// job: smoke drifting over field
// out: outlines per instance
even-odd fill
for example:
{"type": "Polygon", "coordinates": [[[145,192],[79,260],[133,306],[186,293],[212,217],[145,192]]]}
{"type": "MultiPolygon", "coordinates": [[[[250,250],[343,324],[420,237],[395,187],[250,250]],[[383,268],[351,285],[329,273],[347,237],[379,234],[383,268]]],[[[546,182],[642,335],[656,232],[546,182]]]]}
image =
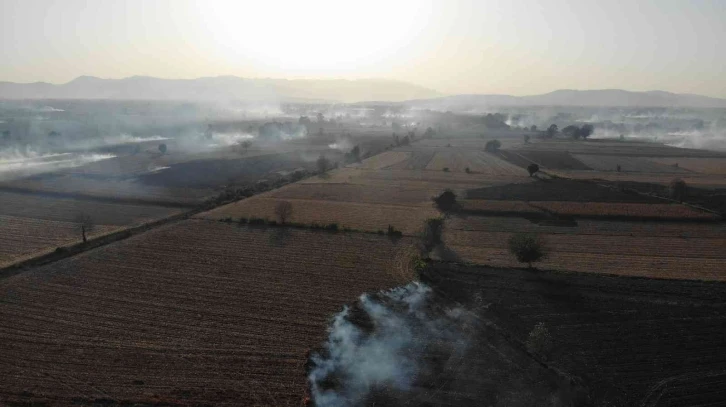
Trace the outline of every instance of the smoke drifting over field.
{"type": "Polygon", "coordinates": [[[468,336],[462,329],[472,317],[470,313],[460,308],[445,311],[435,310],[430,300],[431,290],[424,284],[412,283],[406,286],[372,295],[363,295],[353,307],[347,307],[334,317],[326,347],[322,354],[312,356],[314,367],[309,374],[312,396],[317,406],[323,407],[368,405],[371,398],[380,397],[381,391],[389,398],[396,398],[411,391],[417,384],[417,377],[432,368],[427,361],[427,352],[435,347],[438,353],[446,355],[444,363],[449,363],[465,352],[469,343],[468,336]]]}
{"type": "Polygon", "coordinates": [[[6,179],[43,173],[68,168],[81,166],[93,162],[112,158],[116,155],[108,154],[86,153],[58,153],[44,154],[31,150],[12,149],[8,150],[0,151],[0,179],[6,179]]]}

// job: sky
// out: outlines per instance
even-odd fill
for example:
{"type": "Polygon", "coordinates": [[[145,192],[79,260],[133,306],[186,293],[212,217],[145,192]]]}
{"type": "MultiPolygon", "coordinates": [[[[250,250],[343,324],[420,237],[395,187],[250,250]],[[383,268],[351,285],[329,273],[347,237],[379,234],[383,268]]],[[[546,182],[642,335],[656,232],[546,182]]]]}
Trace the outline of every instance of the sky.
{"type": "Polygon", "coordinates": [[[469,93],[532,95],[560,89],[594,89],[661,90],[726,98],[726,0],[549,0],[545,1],[503,0],[266,0],[262,1],[226,0],[0,0],[0,81],[65,83],[83,74],[111,79],[139,75],[169,78],[189,78],[225,75],[260,78],[383,78],[407,81],[448,94],[469,93]]]}

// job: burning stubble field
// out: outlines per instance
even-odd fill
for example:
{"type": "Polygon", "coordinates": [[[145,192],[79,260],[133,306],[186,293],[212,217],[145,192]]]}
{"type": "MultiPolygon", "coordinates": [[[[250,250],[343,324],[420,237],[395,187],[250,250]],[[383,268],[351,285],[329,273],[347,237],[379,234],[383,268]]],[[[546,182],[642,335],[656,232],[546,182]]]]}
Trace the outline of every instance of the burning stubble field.
{"type": "Polygon", "coordinates": [[[281,229],[257,229],[201,220],[189,220],[155,229],[150,232],[0,281],[0,404],[21,405],[134,405],[190,406],[195,405],[299,405],[305,390],[304,365],[307,351],[323,341],[328,318],[363,292],[393,287],[410,279],[411,242],[405,238],[395,241],[380,236],[281,229]]]}
{"type": "Polygon", "coordinates": [[[589,405],[604,406],[711,406],[722,405],[725,398],[726,362],[723,333],[726,284],[718,282],[692,282],[509,270],[449,265],[437,265],[426,272],[423,279],[438,291],[464,304],[470,304],[480,301],[486,304],[479,314],[481,318],[509,333],[513,341],[525,345],[546,364],[574,377],[585,386],[589,395],[589,405]]]}

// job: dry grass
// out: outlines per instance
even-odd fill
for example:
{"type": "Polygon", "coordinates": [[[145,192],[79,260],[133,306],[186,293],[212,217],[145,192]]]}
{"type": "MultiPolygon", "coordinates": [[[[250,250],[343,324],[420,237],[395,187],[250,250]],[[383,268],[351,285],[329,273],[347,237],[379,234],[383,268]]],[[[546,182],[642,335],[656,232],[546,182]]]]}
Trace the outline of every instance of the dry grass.
{"type": "Polygon", "coordinates": [[[530,201],[529,204],[535,207],[551,212],[562,215],[604,217],[632,217],[637,218],[641,217],[671,219],[701,219],[705,220],[718,218],[714,214],[700,211],[684,205],[676,204],[651,204],[629,203],[582,202],[548,201],[530,201]]]}
{"type": "Polygon", "coordinates": [[[680,168],[700,173],[714,175],[726,175],[726,158],[694,158],[679,157],[675,158],[650,158],[649,160],[656,163],[672,167],[676,164],[680,168]]]}
{"type": "Polygon", "coordinates": [[[576,179],[600,179],[610,181],[639,182],[667,185],[676,177],[683,179],[687,184],[700,187],[726,187],[726,177],[718,175],[707,174],[703,175],[699,174],[677,174],[631,173],[604,171],[578,171],[556,170],[546,170],[549,172],[560,177],[576,179]]]}
{"type": "Polygon", "coordinates": [[[461,200],[459,203],[462,209],[466,211],[486,212],[517,213],[534,213],[543,214],[543,211],[534,207],[523,201],[488,200],[461,200]]]}
{"type": "Polygon", "coordinates": [[[385,168],[406,160],[410,157],[411,153],[398,151],[387,151],[366,159],[360,164],[355,167],[359,168],[370,169],[374,170],[385,168]]]}
{"type": "MultiPolygon", "coordinates": [[[[394,205],[374,204],[298,199],[288,199],[294,209],[288,222],[310,225],[314,223],[325,225],[332,223],[337,223],[341,229],[345,227],[369,232],[386,231],[389,224],[408,235],[415,235],[419,233],[425,220],[431,217],[438,216],[438,212],[430,204],[413,207],[394,205]]],[[[230,217],[234,220],[253,217],[277,220],[274,211],[275,205],[281,200],[259,196],[223,206],[198,215],[196,217],[215,220],[224,219],[230,217]]]]}
{"type": "Polygon", "coordinates": [[[641,157],[631,157],[604,155],[585,155],[580,154],[572,156],[574,157],[589,167],[599,171],[617,171],[617,167],[620,166],[621,171],[626,172],[670,173],[677,174],[688,173],[688,171],[675,167],[656,162],[652,160],[641,157]]]}
{"type": "MultiPolygon", "coordinates": [[[[5,265],[26,258],[52,251],[58,247],[81,242],[81,234],[79,224],[71,222],[55,221],[0,215],[0,265],[5,265]]],[[[117,226],[107,225],[96,225],[92,232],[87,235],[91,238],[121,229],[117,226]]]]}
{"type": "Polygon", "coordinates": [[[498,177],[523,177],[528,175],[526,170],[509,163],[493,155],[479,151],[442,151],[436,153],[426,167],[427,170],[440,171],[447,167],[452,172],[465,172],[466,168],[475,173],[498,177]]]}
{"type": "MultiPolygon", "coordinates": [[[[537,267],[554,270],[613,274],[662,278],[697,279],[726,281],[726,272],[721,265],[726,261],[726,252],[722,251],[726,244],[726,238],[697,238],[634,236],[623,236],[540,233],[547,245],[549,254],[544,261],[537,263],[537,267]]],[[[509,267],[521,267],[507,249],[505,244],[512,233],[504,232],[465,231],[446,228],[444,239],[448,247],[456,253],[463,261],[494,266],[509,267]]]]}

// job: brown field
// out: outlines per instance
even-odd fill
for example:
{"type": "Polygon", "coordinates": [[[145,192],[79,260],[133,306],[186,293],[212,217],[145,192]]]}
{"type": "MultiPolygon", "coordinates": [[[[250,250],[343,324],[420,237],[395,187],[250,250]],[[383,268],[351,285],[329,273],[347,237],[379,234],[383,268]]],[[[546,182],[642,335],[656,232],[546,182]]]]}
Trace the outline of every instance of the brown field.
{"type": "Polygon", "coordinates": [[[0,208],[0,214],[4,215],[67,222],[74,222],[80,213],[88,214],[96,224],[125,226],[143,223],[155,219],[166,217],[181,212],[181,209],[148,205],[140,205],[122,204],[64,198],[56,198],[22,193],[0,192],[0,200],[3,204],[0,208]]]}
{"type": "Polygon", "coordinates": [[[696,238],[726,238],[726,224],[722,223],[667,222],[635,222],[624,220],[587,219],[577,219],[575,227],[558,226],[550,223],[537,221],[537,223],[521,217],[485,216],[473,216],[459,217],[455,216],[448,219],[447,224],[447,229],[469,231],[490,232],[564,234],[652,237],[678,237],[683,239],[696,238]]]}
{"type": "Polygon", "coordinates": [[[715,219],[718,217],[711,213],[697,210],[685,205],[677,204],[651,204],[629,203],[588,202],[542,201],[530,201],[529,204],[537,208],[560,215],[579,216],[612,217],[628,217],[641,218],[639,217],[670,219],[697,219],[706,220],[715,219]]]}
{"type": "Polygon", "coordinates": [[[572,154],[600,155],[602,154],[641,157],[639,156],[656,157],[721,157],[726,158],[726,154],[708,150],[688,149],[673,147],[657,143],[630,141],[623,142],[615,140],[596,140],[578,141],[561,139],[549,140],[535,140],[527,144],[513,144],[510,146],[504,146],[501,148],[528,150],[568,152],[572,154]]]}
{"type": "Polygon", "coordinates": [[[452,218],[447,221],[444,238],[447,247],[462,261],[501,267],[521,267],[507,250],[507,240],[514,233],[531,233],[540,235],[546,242],[548,257],[536,266],[543,269],[663,278],[720,280],[726,282],[726,272],[719,264],[726,262],[726,225],[718,223],[668,223],[586,220],[577,220],[576,226],[558,226],[533,223],[520,217],[489,217],[469,216],[465,218],[452,218]]]}
{"type": "Polygon", "coordinates": [[[176,188],[144,185],[129,179],[101,179],[72,175],[52,175],[41,178],[37,177],[0,183],[0,188],[7,187],[20,189],[25,191],[59,193],[101,198],[135,200],[148,202],[154,204],[175,204],[193,206],[203,202],[205,198],[214,195],[214,191],[210,189],[176,188]]]}
{"type": "Polygon", "coordinates": [[[416,149],[410,152],[410,157],[404,161],[398,163],[389,167],[389,169],[402,170],[424,170],[434,156],[436,150],[430,149],[416,149]]]}
{"type": "MultiPolygon", "coordinates": [[[[79,223],[56,221],[0,215],[0,267],[22,259],[51,251],[58,247],[76,243],[82,240],[79,223]]],[[[93,237],[105,234],[120,229],[120,226],[106,225],[96,225],[88,237],[93,237]]]]}
{"type": "Polygon", "coordinates": [[[616,171],[619,164],[622,172],[639,172],[662,173],[671,173],[675,174],[690,173],[687,170],[662,163],[655,162],[656,159],[648,159],[640,157],[629,157],[605,155],[586,155],[578,154],[572,156],[594,170],[601,171],[616,171]]]}
{"type": "Polygon", "coordinates": [[[658,164],[669,166],[671,167],[677,164],[679,168],[691,171],[705,174],[722,175],[726,175],[726,158],[696,158],[679,157],[675,158],[650,158],[649,160],[658,164]]]}
{"type": "Polygon", "coordinates": [[[718,175],[689,173],[677,174],[632,173],[615,172],[609,171],[578,171],[556,170],[548,170],[548,172],[561,177],[575,179],[598,179],[610,181],[650,183],[667,185],[675,178],[683,179],[687,184],[699,187],[708,188],[712,187],[717,188],[722,188],[726,187],[726,177],[718,175]]]}
{"type": "Polygon", "coordinates": [[[527,202],[521,201],[493,200],[462,200],[458,202],[462,210],[468,212],[488,212],[511,213],[523,213],[544,214],[543,211],[531,205],[527,202]]]}
{"type": "Polygon", "coordinates": [[[536,150],[519,150],[514,152],[529,161],[538,164],[541,168],[546,169],[577,170],[590,170],[591,168],[575,158],[573,155],[566,151],[536,150]]]}
{"type": "Polygon", "coordinates": [[[427,170],[440,171],[446,168],[453,172],[465,172],[466,168],[469,168],[471,172],[484,174],[488,176],[515,177],[522,177],[529,174],[523,169],[507,162],[489,153],[478,151],[444,151],[436,153],[426,167],[427,170]]]}
{"type": "Polygon", "coordinates": [[[315,232],[299,230],[257,230],[201,220],[191,220],[159,228],[141,235],[0,281],[0,335],[2,342],[0,349],[0,404],[31,403],[50,405],[91,405],[99,399],[107,403],[154,403],[173,406],[212,405],[258,405],[299,406],[305,390],[304,364],[307,351],[323,341],[328,318],[363,292],[396,286],[411,277],[408,267],[410,245],[405,238],[395,243],[374,235],[315,232]]]}
{"type": "Polygon", "coordinates": [[[411,157],[409,152],[395,151],[387,151],[382,153],[366,159],[359,165],[356,167],[367,169],[380,169],[388,167],[404,161],[411,157]]]}
{"type": "MultiPolygon", "coordinates": [[[[297,199],[288,199],[293,208],[292,215],[288,221],[308,225],[315,223],[322,225],[337,223],[340,229],[347,228],[369,232],[386,231],[389,224],[407,235],[415,235],[419,233],[425,220],[429,218],[439,216],[439,212],[430,204],[417,207],[412,207],[395,205],[373,204],[297,199]]],[[[256,217],[272,220],[278,220],[274,210],[277,203],[282,200],[272,198],[268,198],[260,196],[247,199],[206,212],[196,216],[203,219],[217,220],[231,217],[233,219],[256,217]]]]}

